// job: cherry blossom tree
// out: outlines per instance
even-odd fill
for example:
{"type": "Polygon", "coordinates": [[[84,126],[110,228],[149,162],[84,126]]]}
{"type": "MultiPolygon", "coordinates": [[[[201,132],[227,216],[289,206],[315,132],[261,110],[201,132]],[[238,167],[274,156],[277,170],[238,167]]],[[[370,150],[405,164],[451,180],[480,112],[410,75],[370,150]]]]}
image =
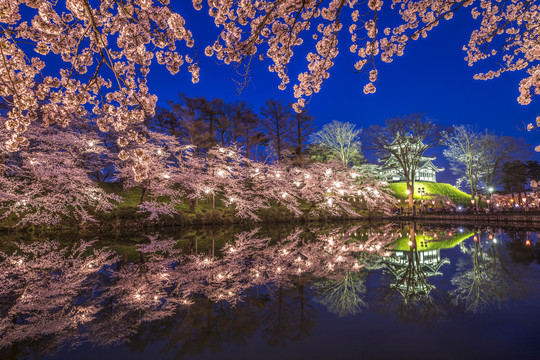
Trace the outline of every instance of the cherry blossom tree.
{"type": "MultiPolygon", "coordinates": [[[[100,130],[130,131],[139,126],[146,117],[154,114],[157,97],[150,92],[147,77],[154,59],[175,75],[183,66],[191,73],[193,83],[198,81],[199,69],[194,48],[195,40],[188,23],[180,13],[174,11],[168,1],[134,0],[127,3],[108,1],[96,3],[86,0],[70,0],[64,3],[29,0],[12,0],[3,2],[0,8],[0,76],[0,97],[10,105],[4,125],[11,134],[6,141],[6,150],[15,151],[29,143],[24,134],[32,121],[40,120],[45,124],[68,125],[73,114],[80,116],[92,113],[98,116],[100,130]],[[47,66],[53,57],[58,60],[58,66],[47,66]]],[[[540,93],[538,55],[535,30],[538,26],[538,9],[532,2],[516,0],[501,3],[490,0],[467,0],[451,2],[436,0],[393,1],[323,0],[296,1],[276,0],[227,2],[208,0],[206,10],[221,32],[215,42],[205,48],[205,55],[215,56],[226,64],[249,64],[252,59],[269,60],[269,72],[275,72],[281,80],[280,89],[285,89],[291,81],[287,68],[299,46],[307,46],[307,69],[299,74],[293,89],[297,101],[293,106],[298,113],[313,94],[319,92],[323,83],[329,76],[339,49],[340,32],[348,31],[350,35],[349,50],[359,56],[354,68],[368,73],[369,79],[363,90],[366,94],[375,92],[381,62],[392,62],[413,41],[426,37],[442,22],[452,20],[455,12],[470,7],[471,16],[479,22],[464,47],[467,64],[472,65],[491,58],[497,69],[476,74],[476,79],[491,79],[509,71],[521,71],[525,73],[519,85],[518,103],[529,104],[533,96],[540,93]]],[[[196,10],[203,9],[203,0],[192,0],[196,10]]],[[[128,153],[128,157],[138,157],[134,150],[128,153]]],[[[137,173],[139,179],[147,176],[142,173],[137,173]]]]}
{"type": "Polygon", "coordinates": [[[95,221],[95,214],[110,211],[116,207],[116,203],[120,201],[120,197],[106,192],[90,177],[112,165],[110,161],[111,155],[107,148],[100,143],[99,131],[91,127],[89,123],[82,122],[80,127],[61,129],[56,125],[45,128],[31,123],[27,132],[28,145],[20,150],[7,154],[3,170],[0,174],[0,198],[3,204],[2,218],[13,216],[19,220],[18,225],[56,225],[66,219],[74,219],[80,223],[95,221]]]}
{"type": "MultiPolygon", "coordinates": [[[[463,48],[466,52],[466,62],[471,66],[483,60],[492,59],[497,69],[478,73],[476,79],[491,79],[509,71],[521,70],[527,72],[519,85],[520,95],[517,101],[522,104],[529,104],[533,95],[539,92],[537,76],[538,68],[535,35],[533,29],[537,28],[537,8],[530,2],[517,0],[506,3],[484,0],[445,1],[429,0],[404,1],[396,0],[386,2],[379,0],[363,2],[355,0],[301,1],[261,1],[217,2],[208,0],[209,13],[214,19],[221,32],[213,45],[206,48],[206,55],[215,56],[226,63],[239,63],[252,58],[270,61],[269,71],[276,73],[281,80],[280,89],[285,89],[291,81],[288,71],[288,65],[301,46],[309,46],[307,70],[299,74],[293,91],[298,100],[294,107],[297,111],[304,106],[307,98],[320,91],[322,84],[329,76],[339,49],[338,41],[340,32],[350,32],[349,51],[358,55],[358,61],[354,64],[355,70],[369,73],[369,81],[363,89],[366,94],[375,92],[381,63],[390,63],[398,56],[402,56],[407,46],[416,40],[427,37],[438,25],[453,18],[455,13],[469,7],[472,17],[478,21],[478,28],[473,29],[468,43],[463,48]],[[394,18],[391,23],[386,18],[394,18]]],[[[196,9],[202,9],[203,0],[193,0],[196,9]]]]}

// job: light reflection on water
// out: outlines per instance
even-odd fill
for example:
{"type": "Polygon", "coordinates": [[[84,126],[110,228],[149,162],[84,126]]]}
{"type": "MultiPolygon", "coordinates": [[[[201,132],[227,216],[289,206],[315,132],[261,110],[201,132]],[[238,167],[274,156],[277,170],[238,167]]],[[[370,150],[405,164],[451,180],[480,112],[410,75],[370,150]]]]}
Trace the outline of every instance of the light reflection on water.
{"type": "Polygon", "coordinates": [[[216,237],[216,231],[188,233],[179,237],[151,234],[140,245],[81,241],[69,246],[50,239],[9,245],[0,256],[0,359],[49,358],[118,358],[149,357],[158,350],[160,357],[249,358],[256,353],[258,358],[307,358],[332,357],[332,349],[340,348],[340,358],[357,358],[360,352],[367,358],[403,357],[430,358],[428,351],[403,356],[401,350],[413,342],[442,352],[443,357],[468,357],[474,354],[452,345],[450,339],[470,342],[464,335],[478,328],[484,340],[476,340],[476,345],[489,345],[494,358],[507,356],[497,347],[514,347],[512,354],[534,350],[533,332],[540,321],[539,266],[540,245],[536,233],[494,229],[450,228],[422,228],[412,224],[387,224],[376,227],[361,225],[341,225],[316,229],[254,229],[216,237]],[[352,341],[342,343],[354,333],[352,341]]]}

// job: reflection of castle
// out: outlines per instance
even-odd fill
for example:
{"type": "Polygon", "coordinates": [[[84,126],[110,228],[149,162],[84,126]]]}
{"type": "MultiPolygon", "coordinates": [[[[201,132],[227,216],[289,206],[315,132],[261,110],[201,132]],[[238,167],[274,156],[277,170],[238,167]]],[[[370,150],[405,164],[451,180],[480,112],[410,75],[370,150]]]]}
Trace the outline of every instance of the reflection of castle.
{"type": "MultiPolygon", "coordinates": [[[[434,249],[436,250],[431,250],[417,251],[418,255],[420,264],[438,264],[441,260],[440,253],[440,249],[434,249]]],[[[409,252],[397,251],[392,254],[393,255],[389,258],[397,263],[401,263],[406,264],[409,260],[409,252]]],[[[442,260],[443,262],[448,260],[442,260]]],[[[440,275],[439,273],[435,275],[440,275]]]]}
{"type": "Polygon", "coordinates": [[[409,251],[394,251],[391,256],[387,258],[386,265],[388,272],[394,276],[397,281],[390,286],[400,292],[406,302],[410,300],[416,300],[420,297],[428,295],[435,287],[429,283],[429,278],[438,275],[443,275],[439,270],[444,264],[450,264],[449,259],[441,259],[440,253],[440,249],[419,251],[414,248],[409,251]]]}

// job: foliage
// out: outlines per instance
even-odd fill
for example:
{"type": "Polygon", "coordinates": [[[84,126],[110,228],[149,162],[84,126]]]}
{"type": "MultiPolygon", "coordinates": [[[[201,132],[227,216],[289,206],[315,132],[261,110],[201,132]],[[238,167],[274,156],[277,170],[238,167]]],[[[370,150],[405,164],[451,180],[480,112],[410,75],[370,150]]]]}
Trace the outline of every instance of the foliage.
{"type": "MultiPolygon", "coordinates": [[[[165,66],[171,74],[176,74],[183,66],[190,73],[193,82],[198,82],[200,70],[196,60],[195,37],[184,17],[172,8],[168,1],[92,2],[85,0],[54,2],[12,0],[3,2],[0,8],[1,37],[0,97],[10,105],[5,122],[9,135],[5,142],[7,151],[15,151],[29,144],[25,133],[31,123],[38,120],[47,125],[54,123],[65,126],[76,116],[97,115],[99,128],[104,131],[114,130],[124,136],[123,146],[145,142],[144,136],[132,134],[150,116],[154,116],[157,97],[149,91],[148,76],[153,61],[165,66]],[[47,66],[47,62],[59,64],[58,68],[47,66]]],[[[523,0],[502,3],[486,0],[471,0],[452,2],[435,0],[393,1],[388,4],[380,0],[361,2],[356,0],[286,1],[234,1],[222,2],[209,0],[205,9],[221,32],[213,44],[205,48],[205,55],[215,57],[226,64],[250,63],[251,59],[270,60],[269,71],[277,74],[281,81],[279,89],[285,89],[290,82],[288,67],[298,47],[307,45],[307,69],[299,74],[293,89],[297,102],[292,106],[298,113],[306,104],[306,100],[319,91],[327,78],[339,52],[339,33],[347,29],[352,43],[348,49],[359,56],[354,69],[369,72],[369,83],[363,88],[366,94],[375,92],[380,62],[390,62],[403,54],[408,44],[427,35],[442,22],[453,19],[455,12],[471,6],[471,16],[480,22],[464,48],[469,66],[492,57],[498,69],[475,75],[476,79],[491,79],[508,71],[525,70],[526,74],[520,82],[518,103],[529,104],[533,95],[539,92],[537,44],[530,31],[538,26],[538,8],[523,0]]],[[[136,175],[142,179],[146,178],[145,167],[138,167],[136,175]]],[[[194,9],[202,10],[203,0],[193,0],[194,9]]],[[[126,153],[128,157],[137,157],[133,150],[126,153]]]]}

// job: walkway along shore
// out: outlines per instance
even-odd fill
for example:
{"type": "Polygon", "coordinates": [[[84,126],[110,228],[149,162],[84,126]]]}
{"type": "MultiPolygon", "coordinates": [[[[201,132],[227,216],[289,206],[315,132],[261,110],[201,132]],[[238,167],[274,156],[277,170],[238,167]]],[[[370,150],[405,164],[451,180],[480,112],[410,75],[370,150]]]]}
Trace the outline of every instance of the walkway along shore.
{"type": "Polygon", "coordinates": [[[486,214],[487,213],[421,213],[414,216],[395,216],[391,218],[392,220],[407,221],[414,220],[422,224],[467,224],[500,226],[505,227],[505,226],[520,227],[524,226],[538,228],[540,229],[540,212],[534,211],[524,211],[520,212],[506,212],[486,214]]]}

